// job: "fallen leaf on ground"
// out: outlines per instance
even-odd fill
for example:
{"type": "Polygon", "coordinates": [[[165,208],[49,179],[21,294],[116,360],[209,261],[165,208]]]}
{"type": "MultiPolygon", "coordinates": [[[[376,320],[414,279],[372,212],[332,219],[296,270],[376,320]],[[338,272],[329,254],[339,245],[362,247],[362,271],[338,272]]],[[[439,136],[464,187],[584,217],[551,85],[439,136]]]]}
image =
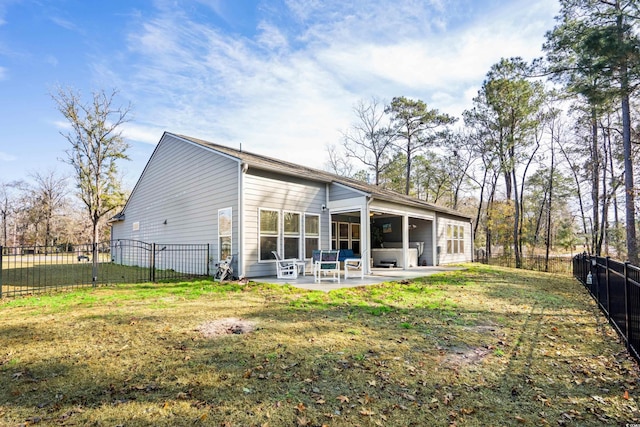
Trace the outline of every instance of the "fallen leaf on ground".
{"type": "Polygon", "coordinates": [[[363,407],[360,411],[360,414],[364,416],[369,416],[374,415],[374,412],[371,410],[364,408],[363,407]]]}
{"type": "Polygon", "coordinates": [[[303,427],[308,426],[311,424],[311,421],[306,419],[306,417],[302,416],[304,417],[299,417],[297,418],[298,424],[299,427],[303,427]]]}

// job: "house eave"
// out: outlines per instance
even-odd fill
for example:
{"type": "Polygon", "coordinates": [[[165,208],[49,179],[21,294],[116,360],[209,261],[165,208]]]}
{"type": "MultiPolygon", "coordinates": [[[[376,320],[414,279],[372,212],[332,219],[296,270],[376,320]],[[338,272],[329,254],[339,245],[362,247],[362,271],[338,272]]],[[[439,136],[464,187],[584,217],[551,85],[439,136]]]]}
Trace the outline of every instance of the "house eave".
{"type": "Polygon", "coordinates": [[[125,216],[124,212],[120,212],[107,220],[108,225],[109,224],[112,224],[117,222],[121,222],[125,220],[125,216]]]}

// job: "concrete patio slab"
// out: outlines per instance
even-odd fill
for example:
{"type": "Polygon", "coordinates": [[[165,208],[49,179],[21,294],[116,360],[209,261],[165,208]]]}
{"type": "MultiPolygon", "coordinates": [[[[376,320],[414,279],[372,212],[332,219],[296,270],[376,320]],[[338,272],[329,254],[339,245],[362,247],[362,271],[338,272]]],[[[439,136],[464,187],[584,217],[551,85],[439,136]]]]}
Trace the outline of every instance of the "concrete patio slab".
{"type": "Polygon", "coordinates": [[[436,267],[417,267],[404,270],[400,268],[376,268],[372,269],[371,274],[366,276],[362,279],[358,278],[352,278],[344,279],[344,274],[341,273],[340,282],[329,280],[323,280],[319,283],[314,282],[313,275],[300,276],[296,279],[278,279],[272,276],[252,279],[251,280],[277,284],[288,284],[294,287],[303,289],[327,292],[338,289],[372,285],[392,281],[397,281],[422,277],[439,273],[464,269],[463,267],[449,266],[440,266],[436,267]]]}

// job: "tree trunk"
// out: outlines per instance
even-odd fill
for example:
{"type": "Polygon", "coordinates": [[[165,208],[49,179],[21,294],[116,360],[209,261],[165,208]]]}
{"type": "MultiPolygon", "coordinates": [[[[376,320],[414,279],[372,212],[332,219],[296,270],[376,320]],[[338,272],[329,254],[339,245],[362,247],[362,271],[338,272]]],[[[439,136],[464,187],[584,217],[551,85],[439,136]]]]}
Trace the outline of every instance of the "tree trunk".
{"type": "Polygon", "coordinates": [[[559,142],[559,147],[562,154],[565,159],[569,165],[576,185],[576,191],[578,198],[579,205],[581,216],[583,230],[583,234],[585,239],[585,247],[589,247],[587,239],[588,234],[587,219],[586,215],[583,201],[582,197],[581,184],[580,179],[572,162],[569,156],[564,149],[562,145],[559,142]]]}
{"type": "Polygon", "coordinates": [[[476,236],[480,221],[483,202],[484,194],[488,172],[488,168],[485,168],[484,173],[482,184],[480,190],[479,200],[474,227],[474,234],[472,235],[476,236]]]}
{"type": "Polygon", "coordinates": [[[592,108],[591,115],[592,137],[592,155],[591,168],[592,192],[591,192],[593,208],[592,209],[593,220],[591,234],[591,253],[597,256],[601,256],[601,245],[597,243],[600,224],[599,219],[600,191],[599,183],[600,179],[599,169],[600,165],[598,141],[598,132],[597,113],[594,107],[592,108]]]}
{"type": "Polygon", "coordinates": [[[553,187],[554,173],[555,161],[554,142],[553,140],[554,136],[552,133],[551,140],[551,163],[549,181],[549,192],[547,212],[547,233],[546,237],[545,266],[545,272],[549,272],[549,261],[551,242],[551,218],[553,194],[553,187]]]}
{"type": "Polygon", "coordinates": [[[6,211],[2,211],[3,234],[3,246],[7,246],[8,227],[7,222],[7,215],[6,211]]]}
{"type": "MultiPolygon", "coordinates": [[[[617,196],[618,188],[619,184],[615,184],[615,189],[612,189],[611,194],[611,198],[613,203],[614,219],[614,227],[616,234],[615,248],[618,259],[621,259],[621,255],[624,250],[621,240],[621,236],[619,231],[621,227],[620,224],[618,204],[617,196]]],[[[613,161],[613,152],[611,140],[609,137],[608,141],[609,165],[613,179],[614,168],[613,161]]]]}
{"type": "Polygon", "coordinates": [[[513,168],[512,175],[513,182],[514,202],[515,207],[514,218],[514,251],[516,268],[522,268],[521,254],[520,235],[519,231],[520,227],[520,206],[517,185],[516,171],[513,168]]]}
{"type": "Polygon", "coordinates": [[[630,115],[629,96],[624,93],[622,103],[623,129],[623,139],[625,182],[625,204],[626,224],[627,258],[632,264],[637,265],[638,263],[637,243],[635,223],[635,203],[633,169],[630,128],[631,128],[630,119],[630,115]]]}
{"type": "Polygon", "coordinates": [[[412,151],[410,148],[410,142],[408,142],[408,148],[406,152],[407,153],[406,168],[406,175],[405,180],[406,178],[405,189],[405,195],[409,195],[410,190],[411,174],[412,158],[411,160],[412,151]]]}
{"type": "Polygon", "coordinates": [[[98,270],[98,258],[99,250],[98,252],[99,234],[99,217],[94,216],[92,223],[92,272],[92,281],[94,288],[97,284],[98,270]]]}
{"type": "Polygon", "coordinates": [[[604,247],[604,255],[608,257],[608,241],[607,237],[608,225],[608,213],[609,201],[607,171],[608,156],[607,141],[610,137],[609,133],[605,131],[603,126],[602,134],[603,144],[603,148],[602,152],[603,156],[602,163],[603,164],[602,171],[602,199],[601,222],[600,232],[598,236],[598,244],[600,247],[604,247]]]}
{"type": "Polygon", "coordinates": [[[492,215],[493,203],[495,195],[497,179],[498,179],[496,174],[496,178],[494,181],[488,201],[487,206],[486,231],[485,230],[486,238],[486,253],[487,259],[491,258],[492,251],[491,246],[492,232],[490,224],[492,215]]]}
{"type": "MultiPolygon", "coordinates": [[[[629,81],[628,60],[625,55],[620,63],[621,91],[621,100],[623,132],[624,171],[625,173],[625,203],[626,225],[627,253],[627,259],[634,265],[638,264],[637,244],[635,222],[635,215],[634,186],[632,156],[631,141],[631,129],[630,108],[629,99],[631,91],[629,81]]],[[[616,22],[618,33],[618,39],[622,48],[626,43],[626,31],[624,24],[623,12],[619,2],[615,2],[615,6],[617,14],[616,22]]]]}

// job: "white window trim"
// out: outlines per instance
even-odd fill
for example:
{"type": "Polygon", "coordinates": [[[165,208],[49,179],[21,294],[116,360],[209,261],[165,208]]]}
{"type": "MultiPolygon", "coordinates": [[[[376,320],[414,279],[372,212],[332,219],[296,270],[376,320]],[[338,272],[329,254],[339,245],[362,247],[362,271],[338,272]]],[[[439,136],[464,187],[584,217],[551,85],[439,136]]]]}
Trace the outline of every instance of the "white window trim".
{"type": "Polygon", "coordinates": [[[306,220],[307,216],[311,217],[312,216],[317,218],[318,222],[318,236],[313,236],[309,237],[317,239],[318,245],[317,245],[320,250],[322,232],[321,231],[322,217],[320,214],[312,213],[304,213],[303,217],[304,219],[302,226],[303,237],[302,244],[302,253],[305,259],[311,259],[306,257],[306,241],[307,237],[306,230],[306,220]]]}
{"type": "Polygon", "coordinates": [[[446,225],[446,231],[445,229],[446,237],[446,254],[452,256],[464,254],[464,251],[460,251],[460,242],[462,242],[465,247],[464,240],[465,226],[461,224],[454,224],[450,223],[446,225]],[[451,242],[451,252],[448,251],[449,246],[449,242],[451,242]],[[451,237],[449,237],[449,230],[451,230],[451,237]]]}
{"type": "Polygon", "coordinates": [[[294,238],[294,235],[287,235],[285,232],[285,218],[284,220],[286,214],[294,214],[298,215],[298,232],[297,236],[298,240],[298,246],[296,259],[301,259],[301,250],[304,248],[302,240],[304,235],[304,220],[303,222],[304,213],[298,211],[288,210],[283,210],[281,214],[281,236],[282,234],[281,246],[279,246],[281,249],[280,253],[282,254],[283,258],[288,258],[285,254],[285,238],[294,238]]]}
{"type": "Polygon", "coordinates": [[[277,240],[276,245],[277,250],[281,252],[282,240],[282,211],[277,209],[259,208],[258,211],[257,238],[258,250],[258,263],[271,263],[275,262],[275,259],[270,259],[264,260],[260,258],[262,253],[261,242],[262,233],[261,232],[261,217],[263,211],[273,212],[277,212],[278,220],[278,228],[276,236],[277,240]]]}
{"type": "Polygon", "coordinates": [[[233,211],[232,207],[227,207],[225,208],[218,209],[218,236],[217,240],[218,244],[218,261],[224,261],[222,258],[222,252],[221,237],[226,237],[227,235],[221,234],[220,229],[220,215],[222,211],[230,211],[230,227],[228,237],[230,237],[230,245],[231,243],[230,253],[232,256],[233,252],[233,211]]]}

